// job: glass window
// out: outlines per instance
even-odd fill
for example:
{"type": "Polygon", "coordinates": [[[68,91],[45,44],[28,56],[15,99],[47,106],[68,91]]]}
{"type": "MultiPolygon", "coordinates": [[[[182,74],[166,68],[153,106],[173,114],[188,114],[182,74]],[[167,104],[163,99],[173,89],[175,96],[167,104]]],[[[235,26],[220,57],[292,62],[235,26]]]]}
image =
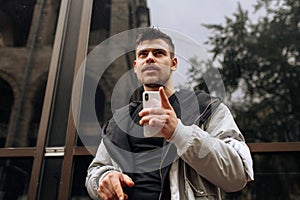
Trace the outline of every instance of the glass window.
{"type": "Polygon", "coordinates": [[[28,1],[6,1],[0,1],[0,15],[2,19],[0,25],[1,23],[1,33],[0,31],[2,42],[1,46],[16,46],[21,47],[26,45],[28,41],[29,33],[31,29],[31,25],[34,8],[35,4],[36,4],[36,0],[28,1]]]}
{"type": "Polygon", "coordinates": [[[89,46],[93,46],[97,45],[108,37],[110,28],[110,22],[111,4],[110,0],[94,0],[93,3],[92,15],[89,39],[89,46]]]}
{"type": "Polygon", "coordinates": [[[12,159],[0,158],[0,199],[26,199],[28,192],[28,185],[30,178],[33,159],[31,158],[14,158],[12,159]]]}
{"type": "Polygon", "coordinates": [[[79,137],[77,145],[96,146],[100,143],[101,126],[110,118],[114,110],[111,101],[114,90],[118,87],[118,97],[114,98],[119,107],[128,103],[130,99],[123,98],[127,94],[131,94],[135,88],[136,80],[132,71],[133,55],[133,49],[127,50],[126,44],[129,42],[130,47],[135,44],[131,37],[126,37],[124,33],[131,29],[150,25],[149,10],[145,1],[131,1],[97,0],[93,2],[93,5],[88,48],[89,52],[86,61],[86,69],[81,70],[85,72],[84,77],[83,92],[80,111],[80,117],[77,126],[77,130],[79,137]],[[115,41],[109,42],[110,38],[121,33],[121,40],[119,44],[123,41],[125,45],[121,52],[116,54],[113,45],[115,41]],[[127,77],[126,81],[119,83],[123,76],[127,77]],[[103,50],[104,48],[106,52],[98,52],[103,50]]]}
{"type": "Polygon", "coordinates": [[[43,173],[41,179],[41,184],[38,196],[37,200],[38,199],[58,199],[59,190],[61,179],[61,175],[62,163],[63,159],[60,157],[49,157],[44,160],[43,173]]]}
{"type": "Polygon", "coordinates": [[[86,174],[87,169],[93,158],[93,156],[88,156],[84,157],[76,157],[74,161],[74,168],[72,184],[71,199],[75,199],[73,200],[79,199],[83,200],[86,199],[90,199],[86,189],[85,186],[85,181],[87,173],[86,174]]]}
{"type": "Polygon", "coordinates": [[[226,199],[287,199],[298,199],[300,196],[300,168],[299,159],[300,153],[279,153],[275,154],[271,153],[267,153],[263,154],[253,154],[254,164],[255,180],[247,185],[245,189],[237,193],[228,193],[224,195],[226,199]]]}
{"type": "Polygon", "coordinates": [[[2,79],[0,79],[0,92],[2,96],[2,97],[0,100],[0,147],[4,147],[5,146],[8,129],[8,126],[12,108],[12,106],[14,102],[14,98],[12,89],[7,82],[2,79]]]}
{"type": "Polygon", "coordinates": [[[0,85],[1,95],[0,100],[1,104],[0,125],[1,132],[0,137],[0,147],[32,147],[36,145],[37,136],[42,109],[48,74],[54,36],[60,2],[60,0],[51,1],[51,3],[41,3],[44,1],[9,1],[0,1],[0,85]]]}

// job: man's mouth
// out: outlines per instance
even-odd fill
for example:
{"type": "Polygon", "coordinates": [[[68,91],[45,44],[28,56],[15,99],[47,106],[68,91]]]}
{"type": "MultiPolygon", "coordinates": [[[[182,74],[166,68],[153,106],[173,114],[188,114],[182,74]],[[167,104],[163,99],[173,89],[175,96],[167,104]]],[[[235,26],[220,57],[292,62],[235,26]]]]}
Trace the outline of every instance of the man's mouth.
{"type": "Polygon", "coordinates": [[[159,68],[155,66],[147,66],[143,68],[142,71],[142,72],[149,71],[159,71],[159,68]]]}

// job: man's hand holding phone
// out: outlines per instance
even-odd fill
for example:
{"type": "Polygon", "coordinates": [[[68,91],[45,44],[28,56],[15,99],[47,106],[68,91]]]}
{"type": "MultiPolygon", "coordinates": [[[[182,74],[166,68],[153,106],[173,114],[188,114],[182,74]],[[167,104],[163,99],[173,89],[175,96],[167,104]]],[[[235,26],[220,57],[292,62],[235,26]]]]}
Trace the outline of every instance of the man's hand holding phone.
{"type": "Polygon", "coordinates": [[[145,137],[163,137],[169,139],[175,131],[178,121],[176,114],[169,102],[168,98],[165,92],[163,87],[160,87],[158,93],[149,92],[145,91],[143,95],[143,110],[139,114],[141,118],[140,123],[142,125],[144,125],[144,133],[145,137]],[[150,101],[151,97],[155,100],[151,100],[151,103],[145,103],[150,101]],[[148,100],[147,97],[146,93],[148,93],[148,100]],[[159,103],[156,102],[161,102],[159,103]]]}

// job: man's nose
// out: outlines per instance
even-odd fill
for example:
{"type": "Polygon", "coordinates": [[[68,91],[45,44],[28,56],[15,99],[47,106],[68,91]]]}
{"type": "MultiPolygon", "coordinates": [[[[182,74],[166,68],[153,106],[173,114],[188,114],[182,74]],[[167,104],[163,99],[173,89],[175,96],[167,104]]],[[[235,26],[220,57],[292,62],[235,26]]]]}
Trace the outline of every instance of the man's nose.
{"type": "Polygon", "coordinates": [[[154,62],[154,56],[152,52],[149,52],[147,56],[146,63],[149,63],[154,62]]]}

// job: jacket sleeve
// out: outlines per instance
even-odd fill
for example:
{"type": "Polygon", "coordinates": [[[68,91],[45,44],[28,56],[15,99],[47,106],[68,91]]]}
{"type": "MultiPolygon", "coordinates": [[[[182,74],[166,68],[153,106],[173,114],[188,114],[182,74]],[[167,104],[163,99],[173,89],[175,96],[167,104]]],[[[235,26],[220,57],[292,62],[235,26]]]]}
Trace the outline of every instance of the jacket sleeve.
{"type": "Polygon", "coordinates": [[[207,121],[202,129],[196,125],[184,126],[180,120],[173,135],[169,141],[175,144],[179,156],[196,171],[201,176],[222,189],[226,192],[232,192],[241,190],[245,186],[248,181],[253,180],[253,171],[251,154],[249,149],[228,108],[224,104],[220,104],[212,115],[207,121]]]}
{"type": "Polygon", "coordinates": [[[108,172],[113,171],[120,171],[120,170],[116,163],[114,163],[112,159],[109,156],[104,144],[103,145],[103,141],[102,140],[99,146],[95,157],[89,166],[87,171],[87,175],[85,185],[89,194],[92,199],[101,199],[98,195],[97,191],[99,186],[99,180],[101,180],[108,172]]]}

